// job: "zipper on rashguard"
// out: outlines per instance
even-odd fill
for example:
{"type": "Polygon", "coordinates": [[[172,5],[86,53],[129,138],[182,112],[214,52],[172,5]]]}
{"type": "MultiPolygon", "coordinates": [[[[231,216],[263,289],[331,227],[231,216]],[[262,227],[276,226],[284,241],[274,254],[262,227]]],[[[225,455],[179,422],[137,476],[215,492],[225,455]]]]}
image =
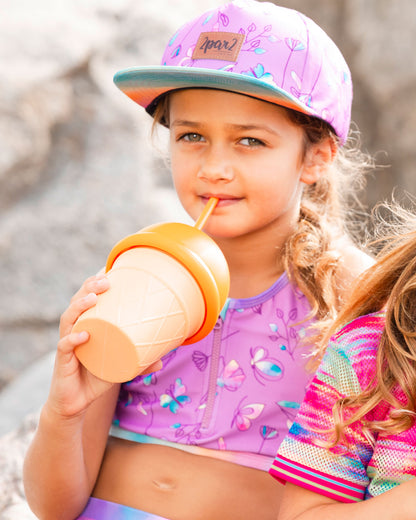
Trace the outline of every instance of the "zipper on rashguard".
{"type": "Polygon", "coordinates": [[[215,402],[217,390],[217,384],[221,346],[222,324],[222,319],[219,318],[213,329],[213,333],[212,350],[210,368],[207,397],[206,404],[202,421],[200,426],[206,430],[209,426],[212,418],[215,402]]]}

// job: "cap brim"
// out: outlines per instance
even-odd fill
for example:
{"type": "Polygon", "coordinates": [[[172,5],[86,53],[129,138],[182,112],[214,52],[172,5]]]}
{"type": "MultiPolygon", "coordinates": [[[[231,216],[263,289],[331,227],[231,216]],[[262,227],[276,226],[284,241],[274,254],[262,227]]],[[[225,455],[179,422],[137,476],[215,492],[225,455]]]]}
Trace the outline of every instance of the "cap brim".
{"type": "Polygon", "coordinates": [[[282,90],[278,87],[253,76],[244,75],[225,71],[200,68],[191,68],[167,66],[151,66],[147,67],[132,67],[117,72],[114,77],[114,82],[118,88],[134,101],[145,108],[151,115],[155,109],[155,101],[162,95],[175,90],[189,88],[209,88],[230,91],[246,95],[286,107],[309,115],[316,116],[314,112],[295,97],[282,90]]]}

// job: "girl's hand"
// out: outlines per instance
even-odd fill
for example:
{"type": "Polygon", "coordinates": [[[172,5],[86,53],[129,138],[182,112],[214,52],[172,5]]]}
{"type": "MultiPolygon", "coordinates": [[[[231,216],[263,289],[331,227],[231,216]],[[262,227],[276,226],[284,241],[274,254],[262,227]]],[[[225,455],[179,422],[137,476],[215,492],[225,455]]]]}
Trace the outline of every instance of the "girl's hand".
{"type": "MultiPolygon", "coordinates": [[[[75,348],[89,340],[88,332],[72,333],[73,326],[82,313],[96,304],[98,295],[108,290],[110,286],[109,280],[104,273],[100,273],[87,279],[77,293],[72,297],[69,307],[63,312],[60,322],[60,334],[49,396],[46,405],[46,409],[64,418],[75,417],[85,412],[91,403],[116,384],[107,382],[95,376],[81,364],[75,354],[75,348]]],[[[146,369],[143,374],[151,373],[162,368],[162,361],[157,361],[146,369]]]]}
{"type": "Polygon", "coordinates": [[[69,307],[63,312],[60,322],[60,334],[49,396],[46,405],[48,409],[61,416],[69,418],[81,414],[87,410],[90,404],[113,386],[114,384],[101,380],[88,371],[79,361],[74,352],[76,347],[86,342],[89,337],[88,332],[72,333],[72,327],[82,313],[96,304],[98,295],[109,289],[109,281],[103,272],[87,279],[71,300],[69,307]]]}

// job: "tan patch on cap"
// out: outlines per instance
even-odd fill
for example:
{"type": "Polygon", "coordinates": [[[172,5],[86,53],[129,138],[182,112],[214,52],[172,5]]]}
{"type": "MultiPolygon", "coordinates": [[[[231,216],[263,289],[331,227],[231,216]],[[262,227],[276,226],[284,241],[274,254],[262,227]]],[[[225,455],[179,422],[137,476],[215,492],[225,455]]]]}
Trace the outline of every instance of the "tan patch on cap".
{"type": "Polygon", "coordinates": [[[236,62],[242,45],[244,41],[245,34],[226,32],[203,32],[200,35],[192,56],[192,59],[211,59],[236,62]]]}

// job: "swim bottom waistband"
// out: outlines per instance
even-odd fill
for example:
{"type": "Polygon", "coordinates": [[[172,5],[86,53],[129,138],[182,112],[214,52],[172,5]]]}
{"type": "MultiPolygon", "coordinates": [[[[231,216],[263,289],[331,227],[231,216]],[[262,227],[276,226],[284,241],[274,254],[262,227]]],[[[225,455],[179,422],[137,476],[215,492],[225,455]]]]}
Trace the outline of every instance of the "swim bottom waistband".
{"type": "Polygon", "coordinates": [[[169,520],[160,516],[145,512],[123,505],[91,497],[88,502],[86,507],[81,515],[75,520],[169,520]]]}

